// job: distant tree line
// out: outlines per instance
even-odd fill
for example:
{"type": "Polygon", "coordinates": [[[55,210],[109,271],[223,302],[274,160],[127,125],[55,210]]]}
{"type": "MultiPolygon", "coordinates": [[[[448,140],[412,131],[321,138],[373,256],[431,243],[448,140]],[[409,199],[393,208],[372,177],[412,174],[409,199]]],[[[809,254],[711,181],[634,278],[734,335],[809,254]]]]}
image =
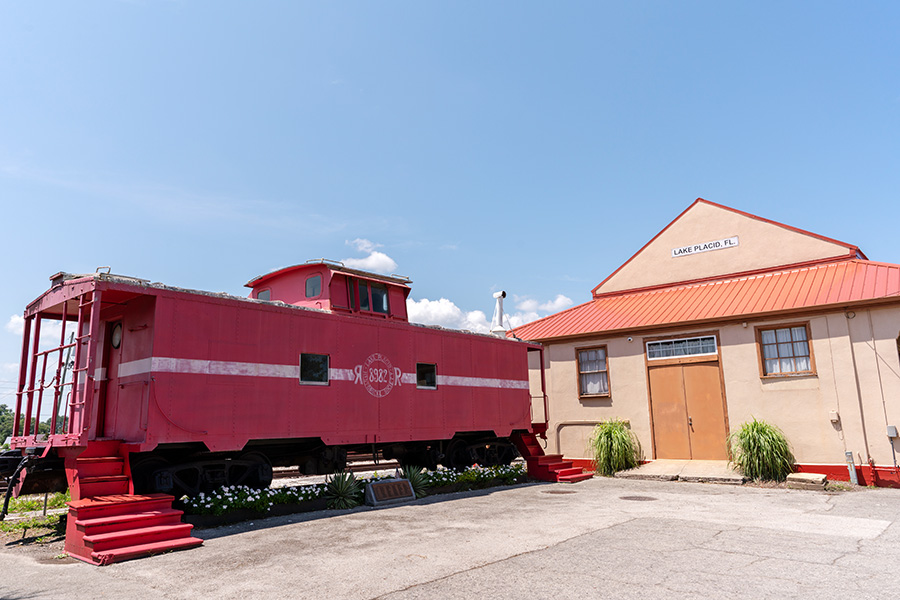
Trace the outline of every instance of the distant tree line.
{"type": "MultiPolygon", "coordinates": [[[[5,405],[0,405],[0,446],[4,443],[7,437],[11,437],[13,432],[14,412],[11,408],[5,405]]],[[[38,434],[49,434],[51,418],[46,419],[48,420],[38,423],[38,434]]],[[[64,431],[65,427],[65,417],[58,418],[57,427],[58,431],[64,431]]],[[[20,415],[21,422],[24,422],[24,415],[20,415]]]]}

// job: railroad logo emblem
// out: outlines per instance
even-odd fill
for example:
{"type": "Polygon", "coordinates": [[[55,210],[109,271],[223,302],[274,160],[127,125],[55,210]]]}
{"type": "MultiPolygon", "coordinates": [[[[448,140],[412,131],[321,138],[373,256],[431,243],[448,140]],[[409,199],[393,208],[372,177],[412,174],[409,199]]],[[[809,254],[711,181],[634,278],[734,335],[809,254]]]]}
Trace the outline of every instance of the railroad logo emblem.
{"type": "Polygon", "coordinates": [[[362,383],[370,394],[377,398],[382,398],[389,394],[393,387],[400,384],[400,369],[395,369],[387,357],[379,353],[374,353],[368,357],[362,365],[357,365],[354,371],[355,376],[354,383],[362,383]]]}

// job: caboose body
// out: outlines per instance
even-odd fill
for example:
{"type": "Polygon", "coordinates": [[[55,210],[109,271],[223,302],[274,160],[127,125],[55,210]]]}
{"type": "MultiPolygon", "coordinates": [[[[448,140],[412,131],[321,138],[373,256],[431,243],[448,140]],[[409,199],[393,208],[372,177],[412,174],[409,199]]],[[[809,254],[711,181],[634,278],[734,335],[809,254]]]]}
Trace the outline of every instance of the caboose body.
{"type": "MultiPolygon", "coordinates": [[[[172,504],[176,496],[198,494],[226,485],[269,486],[274,465],[296,465],[303,473],[326,473],[345,469],[347,452],[362,452],[425,467],[508,464],[519,451],[527,461],[529,476],[552,481],[577,481],[591,476],[558,455],[544,455],[536,436],[546,431],[546,423],[532,423],[528,353],[542,366],[541,346],[520,341],[407,323],[406,305],[410,280],[348,269],[339,264],[321,261],[283,269],[251,280],[249,298],[182,289],[109,273],[53,275],[51,288],[27,307],[11,451],[0,456],[0,474],[11,481],[0,515],[2,520],[10,494],[71,490],[65,547],[68,554],[97,565],[200,544],[172,504]],[[40,331],[58,327],[58,341],[48,345],[40,331]]],[[[547,409],[541,374],[537,399],[547,409]]]]}
{"type": "MultiPolygon", "coordinates": [[[[269,484],[273,465],[297,465],[304,473],[326,473],[344,469],[347,451],[363,451],[417,465],[508,464],[517,454],[510,435],[532,431],[527,352],[541,352],[540,346],[514,340],[407,323],[406,306],[410,280],[348,269],[341,265],[322,261],[288,268],[253,279],[249,298],[188,290],[102,273],[80,276],[57,274],[50,289],[27,308],[19,388],[13,449],[30,448],[47,459],[80,456],[91,442],[103,442],[126,462],[122,474],[127,480],[127,491],[197,494],[228,483],[269,484]],[[50,319],[61,323],[60,345],[46,350],[39,348],[41,326],[50,319]],[[42,435],[38,421],[48,423],[50,431],[42,435]]],[[[18,486],[30,492],[53,480],[61,487],[61,469],[29,469],[18,486]]],[[[66,484],[79,488],[77,474],[71,469],[66,484]]]]}

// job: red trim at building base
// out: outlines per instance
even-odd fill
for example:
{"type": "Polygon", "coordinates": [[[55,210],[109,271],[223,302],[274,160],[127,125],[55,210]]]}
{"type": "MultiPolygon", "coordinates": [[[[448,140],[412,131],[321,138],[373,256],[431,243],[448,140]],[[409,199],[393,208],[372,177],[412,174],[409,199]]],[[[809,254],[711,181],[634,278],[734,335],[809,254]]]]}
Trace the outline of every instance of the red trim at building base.
{"type": "MultiPolygon", "coordinates": [[[[864,465],[855,467],[858,484],[866,486],[900,488],[900,470],[892,466],[874,466],[864,465]]],[[[851,481],[847,464],[830,465],[810,464],[795,465],[796,472],[805,473],[816,473],[826,475],[829,480],[838,481],[851,481]]]]}
{"type": "MultiPolygon", "coordinates": [[[[865,486],[900,488],[900,469],[890,466],[874,466],[865,465],[856,467],[856,473],[859,484],[865,486]]],[[[836,481],[851,481],[847,464],[799,464],[794,466],[797,473],[814,473],[826,475],[829,480],[836,481]]],[[[579,458],[565,458],[565,460],[573,462],[573,466],[593,471],[594,467],[591,459],[579,458]]],[[[652,461],[642,461],[643,465],[652,461]]]]}

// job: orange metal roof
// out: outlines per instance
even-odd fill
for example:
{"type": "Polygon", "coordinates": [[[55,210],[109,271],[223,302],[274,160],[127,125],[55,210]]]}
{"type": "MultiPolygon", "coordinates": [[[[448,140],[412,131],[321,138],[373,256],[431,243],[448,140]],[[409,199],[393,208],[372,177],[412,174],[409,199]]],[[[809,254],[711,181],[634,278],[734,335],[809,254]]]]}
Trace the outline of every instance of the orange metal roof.
{"type": "Polygon", "coordinates": [[[863,302],[884,299],[894,299],[900,302],[900,265],[854,259],[787,270],[775,271],[728,279],[720,279],[687,285],[680,284],[649,290],[600,296],[588,302],[517,328],[514,333],[522,339],[531,340],[571,337],[604,332],[647,328],[815,309],[826,307],[841,307],[863,302]]]}

